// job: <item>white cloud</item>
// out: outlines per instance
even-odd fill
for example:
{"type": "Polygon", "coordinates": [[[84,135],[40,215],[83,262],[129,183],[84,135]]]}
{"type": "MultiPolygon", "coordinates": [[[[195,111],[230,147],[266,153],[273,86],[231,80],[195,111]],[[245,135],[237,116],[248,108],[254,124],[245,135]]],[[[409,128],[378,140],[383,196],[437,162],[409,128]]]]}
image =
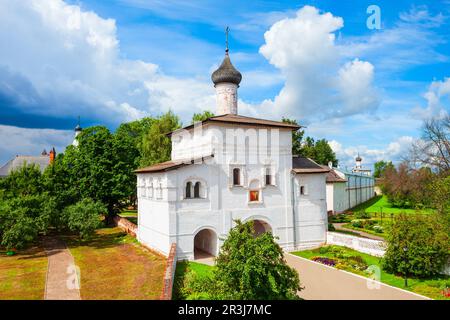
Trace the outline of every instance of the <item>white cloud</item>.
{"type": "Polygon", "coordinates": [[[412,110],[412,114],[417,117],[421,119],[438,118],[442,118],[449,114],[448,113],[450,102],[450,78],[446,78],[442,81],[434,81],[429,85],[428,90],[423,96],[427,101],[427,107],[416,107],[412,110]]]}
{"type": "Polygon", "coordinates": [[[0,43],[5,44],[0,52],[0,98],[3,96],[14,102],[15,107],[25,112],[49,116],[75,116],[80,115],[85,118],[95,119],[112,124],[128,121],[150,114],[157,114],[170,108],[180,113],[183,118],[202,108],[215,108],[212,100],[213,88],[211,84],[195,80],[170,77],[161,72],[157,65],[137,60],[122,59],[117,37],[115,20],[105,19],[93,12],[83,11],[78,5],[69,5],[60,0],[28,0],[20,1],[8,0],[2,2],[0,13],[0,43]]]}
{"type": "Polygon", "coordinates": [[[260,52],[271,64],[280,69],[286,80],[283,88],[273,101],[269,100],[263,102],[262,106],[268,106],[280,115],[290,114],[296,118],[314,120],[343,116],[369,111],[374,111],[380,102],[377,93],[373,86],[374,66],[368,62],[355,59],[342,63],[343,57],[340,48],[336,45],[335,32],[342,28],[344,23],[342,18],[334,16],[330,13],[320,13],[318,9],[310,6],[305,6],[298,11],[295,17],[282,19],[271,26],[264,36],[265,44],[260,48],[260,52]]]}
{"type": "Polygon", "coordinates": [[[330,141],[329,143],[331,147],[336,154],[341,166],[350,168],[354,166],[356,156],[359,154],[363,160],[362,164],[366,167],[372,168],[374,163],[381,160],[392,161],[395,163],[402,161],[402,157],[406,155],[412,144],[415,141],[413,137],[407,136],[401,136],[387,145],[387,147],[378,149],[374,148],[370,148],[364,145],[345,147],[342,144],[335,140],[330,141]]]}
{"type": "Polygon", "coordinates": [[[2,165],[12,157],[16,155],[40,155],[45,148],[49,152],[54,146],[58,154],[64,151],[66,146],[72,143],[74,135],[74,131],[46,129],[34,129],[22,128],[11,126],[0,125],[0,141],[3,141],[0,145],[0,166],[2,165]]]}

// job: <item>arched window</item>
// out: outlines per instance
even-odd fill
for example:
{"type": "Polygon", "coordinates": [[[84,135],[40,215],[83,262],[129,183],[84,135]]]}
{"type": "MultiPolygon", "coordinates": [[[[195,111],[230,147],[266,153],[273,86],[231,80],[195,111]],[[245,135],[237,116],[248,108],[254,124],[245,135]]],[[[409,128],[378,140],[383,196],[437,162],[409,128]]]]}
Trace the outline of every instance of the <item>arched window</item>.
{"type": "Polygon", "coordinates": [[[196,182],[194,186],[194,198],[200,198],[200,189],[201,185],[200,182],[196,182]]]}
{"type": "Polygon", "coordinates": [[[192,181],[191,183],[190,181],[186,183],[185,198],[191,198],[192,196],[191,191],[192,185],[192,181]]]}
{"type": "Polygon", "coordinates": [[[233,185],[237,186],[241,185],[240,182],[240,169],[238,168],[234,168],[233,171],[233,185]]]}

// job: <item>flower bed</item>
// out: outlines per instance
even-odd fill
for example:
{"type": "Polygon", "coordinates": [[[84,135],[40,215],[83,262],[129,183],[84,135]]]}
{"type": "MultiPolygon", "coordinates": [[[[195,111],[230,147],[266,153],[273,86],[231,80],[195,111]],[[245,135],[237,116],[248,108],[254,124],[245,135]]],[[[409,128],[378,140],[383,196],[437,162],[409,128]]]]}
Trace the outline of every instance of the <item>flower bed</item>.
{"type": "Polygon", "coordinates": [[[331,266],[335,266],[337,262],[334,260],[330,258],[317,256],[310,259],[313,260],[313,261],[321,263],[325,265],[331,266]]]}

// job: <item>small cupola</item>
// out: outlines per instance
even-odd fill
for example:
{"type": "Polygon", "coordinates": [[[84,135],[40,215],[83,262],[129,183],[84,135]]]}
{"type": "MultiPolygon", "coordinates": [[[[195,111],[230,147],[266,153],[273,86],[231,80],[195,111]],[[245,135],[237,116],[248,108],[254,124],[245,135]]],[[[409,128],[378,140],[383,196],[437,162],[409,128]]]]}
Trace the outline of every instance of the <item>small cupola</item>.
{"type": "Polygon", "coordinates": [[[232,114],[237,115],[238,111],[238,95],[237,90],[242,79],[242,74],[232,65],[229,54],[228,43],[228,37],[229,29],[227,26],[226,31],[226,45],[225,56],[219,68],[212,73],[211,78],[215,88],[216,92],[217,115],[232,114]]]}
{"type": "Polygon", "coordinates": [[[242,75],[232,64],[228,53],[228,49],[226,49],[225,57],[222,63],[218,69],[212,73],[211,79],[215,86],[220,83],[232,83],[238,86],[242,79],[242,75]]]}

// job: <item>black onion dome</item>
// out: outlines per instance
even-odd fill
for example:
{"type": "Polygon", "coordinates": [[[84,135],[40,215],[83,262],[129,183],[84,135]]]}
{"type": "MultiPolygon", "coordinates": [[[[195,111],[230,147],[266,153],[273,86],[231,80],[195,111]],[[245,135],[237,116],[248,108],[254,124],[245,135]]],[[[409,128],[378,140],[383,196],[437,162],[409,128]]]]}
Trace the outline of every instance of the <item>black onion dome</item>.
{"type": "Polygon", "coordinates": [[[356,156],[356,161],[357,161],[361,162],[362,160],[362,159],[359,155],[359,153],[357,157],[356,156]]]}
{"type": "Polygon", "coordinates": [[[215,85],[219,83],[227,82],[232,83],[239,85],[242,79],[242,75],[241,74],[232,64],[229,57],[228,52],[227,52],[223,61],[219,68],[215,71],[213,72],[211,77],[212,81],[215,85]]]}
{"type": "Polygon", "coordinates": [[[78,124],[75,128],[74,130],[75,132],[82,131],[82,129],[80,125],[78,124]]]}

